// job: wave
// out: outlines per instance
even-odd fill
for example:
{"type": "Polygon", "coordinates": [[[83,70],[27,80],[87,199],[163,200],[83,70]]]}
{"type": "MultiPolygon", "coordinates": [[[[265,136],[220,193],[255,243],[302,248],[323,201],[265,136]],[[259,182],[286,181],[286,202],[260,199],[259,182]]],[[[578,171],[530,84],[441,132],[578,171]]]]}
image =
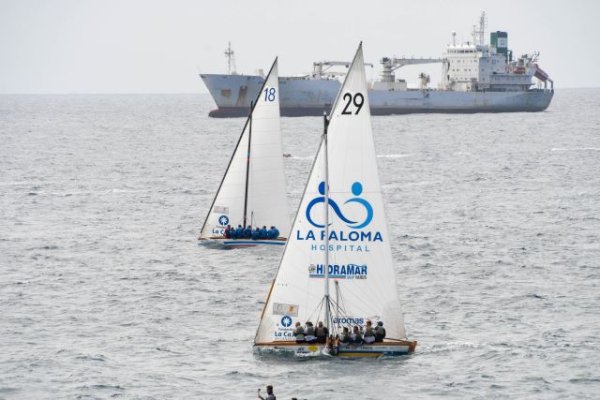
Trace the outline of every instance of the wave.
{"type": "Polygon", "coordinates": [[[410,157],[414,154],[382,154],[375,156],[378,158],[392,158],[390,159],[399,158],[403,158],[410,157]]]}
{"type": "Polygon", "coordinates": [[[572,151],[600,151],[600,147],[579,147],[575,148],[552,148],[551,151],[559,151],[563,152],[572,151]]]}

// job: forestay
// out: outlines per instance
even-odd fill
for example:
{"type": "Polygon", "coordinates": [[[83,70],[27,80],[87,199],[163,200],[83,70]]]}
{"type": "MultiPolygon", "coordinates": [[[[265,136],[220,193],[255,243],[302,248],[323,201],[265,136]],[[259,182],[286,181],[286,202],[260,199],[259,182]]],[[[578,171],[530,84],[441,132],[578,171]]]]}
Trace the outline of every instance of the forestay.
{"type": "Polygon", "coordinates": [[[208,238],[222,235],[225,227],[229,224],[236,226],[240,224],[269,227],[274,224],[280,231],[282,237],[287,237],[290,227],[290,220],[287,202],[281,138],[279,100],[278,67],[276,58],[250,113],[207,217],[201,232],[200,238],[208,238]],[[244,221],[244,210],[246,210],[246,221],[244,221]]]}
{"type": "Polygon", "coordinates": [[[329,192],[329,275],[333,314],[329,326],[335,328],[345,325],[363,325],[367,319],[384,321],[388,338],[402,339],[406,337],[397,291],[388,232],[376,162],[370,117],[363,57],[361,44],[357,52],[333,107],[327,132],[327,146],[321,143],[274,282],[263,313],[255,341],[259,343],[292,339],[293,324],[298,322],[325,320],[323,302],[325,290],[325,237],[324,210],[325,152],[328,148],[329,192]]]}

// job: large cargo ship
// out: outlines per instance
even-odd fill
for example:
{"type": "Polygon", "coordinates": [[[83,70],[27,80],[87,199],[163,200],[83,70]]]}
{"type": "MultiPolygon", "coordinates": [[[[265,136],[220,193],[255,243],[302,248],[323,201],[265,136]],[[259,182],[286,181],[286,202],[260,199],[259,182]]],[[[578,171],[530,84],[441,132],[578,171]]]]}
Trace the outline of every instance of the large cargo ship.
{"type": "MultiPolygon", "coordinates": [[[[489,45],[485,43],[485,32],[486,18],[484,12],[480,18],[478,29],[474,27],[472,41],[457,44],[455,32],[442,58],[395,58],[385,57],[380,60],[382,68],[380,78],[370,84],[369,99],[372,115],[383,115],[417,113],[461,113],[543,111],[549,106],[554,93],[552,80],[538,65],[539,53],[526,54],[514,59],[512,52],[508,47],[508,33],[500,31],[491,32],[489,45]],[[438,89],[429,88],[430,77],[423,73],[419,75],[419,88],[408,88],[406,80],[396,79],[395,71],[404,66],[439,62],[443,71],[438,89]]],[[[349,63],[336,61],[313,62],[313,73],[306,76],[279,78],[281,116],[315,116],[328,112],[340,87],[339,76],[345,72],[334,72],[336,67],[348,67],[349,63]]],[[[232,71],[233,53],[230,45],[226,52],[229,68],[228,74],[200,74],[218,108],[208,114],[212,117],[230,117],[247,116],[252,99],[256,98],[264,79],[262,75],[242,75],[232,71]]]]}

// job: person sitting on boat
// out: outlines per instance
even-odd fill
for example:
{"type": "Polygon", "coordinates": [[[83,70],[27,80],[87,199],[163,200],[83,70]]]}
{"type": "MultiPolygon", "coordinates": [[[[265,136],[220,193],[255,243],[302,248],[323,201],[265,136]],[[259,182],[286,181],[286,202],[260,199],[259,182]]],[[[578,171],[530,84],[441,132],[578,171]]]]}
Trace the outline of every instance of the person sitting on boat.
{"type": "Polygon", "coordinates": [[[378,321],[377,326],[375,329],[375,342],[382,342],[386,335],[386,332],[384,326],[383,328],[383,323],[382,321],[378,321]]]}
{"type": "Polygon", "coordinates": [[[367,320],[367,325],[364,333],[364,337],[363,339],[365,343],[370,344],[376,341],[375,333],[372,327],[372,322],[369,320],[367,320]]]}
{"type": "Polygon", "coordinates": [[[243,227],[241,225],[237,225],[239,226],[235,229],[235,235],[232,237],[235,239],[239,239],[243,238],[243,227]]]}
{"type": "Polygon", "coordinates": [[[317,337],[315,335],[315,330],[313,325],[312,322],[308,321],[306,322],[305,335],[305,341],[308,343],[314,343],[317,341],[317,337]]]}
{"type": "Polygon", "coordinates": [[[268,235],[269,239],[277,239],[279,236],[279,231],[275,226],[271,226],[271,227],[268,232],[268,235]]]}
{"type": "Polygon", "coordinates": [[[258,227],[252,231],[251,236],[252,240],[256,240],[260,239],[260,230],[258,227]]]}
{"type": "Polygon", "coordinates": [[[231,236],[232,232],[232,228],[231,225],[227,225],[227,226],[224,231],[224,236],[229,239],[233,236],[231,236]]]}
{"type": "Polygon", "coordinates": [[[296,322],[295,326],[294,335],[296,339],[296,343],[301,343],[305,341],[305,334],[304,329],[301,324],[300,322],[296,322]]]}
{"type": "Polygon", "coordinates": [[[248,239],[252,238],[252,229],[251,225],[248,225],[244,230],[244,237],[248,239]]]}
{"type": "Polygon", "coordinates": [[[259,238],[262,239],[267,239],[268,237],[268,232],[265,225],[260,229],[259,234],[259,238]]]}
{"type": "Polygon", "coordinates": [[[327,339],[329,333],[327,327],[325,327],[321,321],[320,321],[315,331],[315,335],[318,343],[326,343],[327,339]]]}
{"type": "Polygon", "coordinates": [[[363,342],[362,336],[359,330],[359,327],[355,325],[353,328],[353,331],[351,335],[350,334],[351,343],[354,344],[362,344],[363,342]]]}
{"type": "Polygon", "coordinates": [[[350,334],[348,327],[343,327],[343,330],[339,337],[340,342],[346,344],[350,343],[351,339],[350,334]]]}

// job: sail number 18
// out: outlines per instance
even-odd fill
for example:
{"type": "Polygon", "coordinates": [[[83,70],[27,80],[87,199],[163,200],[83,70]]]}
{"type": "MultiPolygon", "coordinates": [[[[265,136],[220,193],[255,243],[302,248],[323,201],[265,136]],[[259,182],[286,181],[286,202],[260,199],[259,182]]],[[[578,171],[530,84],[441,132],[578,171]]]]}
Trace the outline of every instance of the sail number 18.
{"type": "Polygon", "coordinates": [[[264,89],[264,93],[265,95],[264,100],[267,101],[271,102],[275,100],[276,93],[276,89],[274,87],[268,88],[268,87],[264,89]]]}
{"type": "Polygon", "coordinates": [[[341,114],[346,115],[350,115],[353,111],[356,116],[360,111],[364,103],[364,98],[363,94],[359,93],[355,93],[354,96],[350,93],[345,93],[343,96],[343,100],[347,102],[341,114]],[[352,109],[354,105],[355,110],[352,109]]]}

